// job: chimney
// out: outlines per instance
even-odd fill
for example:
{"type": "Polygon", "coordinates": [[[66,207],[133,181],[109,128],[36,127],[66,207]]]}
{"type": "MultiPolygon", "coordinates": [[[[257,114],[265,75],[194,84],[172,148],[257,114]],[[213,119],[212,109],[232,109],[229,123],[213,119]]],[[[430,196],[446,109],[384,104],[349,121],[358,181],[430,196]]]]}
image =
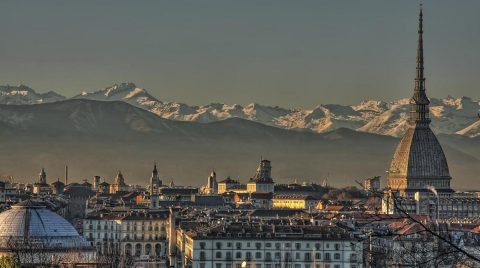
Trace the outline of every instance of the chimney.
{"type": "Polygon", "coordinates": [[[169,234],[168,233],[169,240],[168,244],[169,262],[169,267],[173,267],[172,268],[176,267],[176,238],[176,227],[175,222],[176,224],[176,219],[175,212],[172,207],[170,207],[169,228],[168,230],[169,234]]]}
{"type": "Polygon", "coordinates": [[[68,185],[68,167],[66,164],[65,169],[65,185],[68,185]]]}

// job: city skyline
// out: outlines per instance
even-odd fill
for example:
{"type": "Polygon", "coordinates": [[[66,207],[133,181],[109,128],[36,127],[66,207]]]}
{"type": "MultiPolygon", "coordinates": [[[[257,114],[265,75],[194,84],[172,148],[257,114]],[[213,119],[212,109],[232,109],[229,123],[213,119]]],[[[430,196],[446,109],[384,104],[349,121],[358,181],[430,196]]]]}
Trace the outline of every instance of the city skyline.
{"type": "MultiPolygon", "coordinates": [[[[65,6],[51,1],[26,5],[14,2],[3,3],[0,33],[10,40],[0,45],[0,55],[2,60],[0,84],[25,84],[42,92],[52,89],[70,98],[82,91],[98,90],[115,83],[131,81],[148,90],[161,100],[182,102],[197,105],[219,102],[244,104],[254,102],[273,106],[310,108],[322,103],[352,104],[364,99],[394,100],[403,97],[413,88],[412,63],[415,57],[414,18],[418,5],[417,1],[389,3],[380,1],[304,2],[300,5],[286,2],[241,3],[215,2],[192,3],[178,2],[168,4],[151,2],[141,5],[83,2],[65,6]],[[15,14],[23,14],[20,21],[15,14]]],[[[473,1],[460,5],[445,1],[426,1],[426,27],[427,88],[432,89],[431,97],[459,96],[464,95],[479,99],[475,83],[476,64],[480,56],[475,47],[479,37],[475,22],[478,3],[473,1]]]]}
{"type": "MultiPolygon", "coordinates": [[[[43,75],[40,84],[63,72],[58,85],[86,86],[130,70],[143,83],[121,83],[90,93],[69,95],[68,90],[40,93],[23,86],[0,85],[0,267],[54,267],[265,268],[480,267],[480,190],[477,183],[480,170],[480,101],[469,97],[435,99],[452,85],[457,94],[468,84],[474,85],[476,54],[463,48],[477,42],[454,37],[475,34],[475,27],[459,30],[445,38],[447,32],[469,20],[473,8],[449,18],[441,15],[446,7],[450,16],[459,6],[431,0],[432,9],[417,6],[414,27],[402,19],[412,3],[358,2],[275,2],[275,7],[266,2],[206,2],[145,3],[114,2],[88,2],[35,4],[24,7],[20,22],[6,31],[19,27],[13,42],[18,50],[0,43],[0,56],[7,60],[0,68],[10,67],[8,60],[16,59],[8,77],[43,75]],[[179,102],[163,101],[162,92],[144,84],[171,77],[166,83],[186,91],[165,90],[179,102]],[[349,105],[343,103],[371,94],[391,98],[391,102],[368,100],[349,105]],[[301,106],[318,100],[318,96],[335,99],[338,104],[321,104],[310,110],[301,106]],[[227,104],[231,98],[256,99],[246,106],[227,104]],[[157,30],[168,32],[167,38],[152,37],[132,44],[157,30]],[[30,43],[21,42],[23,29],[37,34],[30,43]],[[104,69],[119,52],[123,56],[117,65],[104,69]],[[415,41],[405,37],[401,26],[408,26],[415,41]],[[207,100],[224,102],[200,106],[188,105],[207,100]],[[78,83],[89,66],[89,80],[78,83]],[[219,91],[218,86],[233,85],[237,88],[219,91]],[[332,86],[325,91],[313,89],[317,85],[332,86]],[[129,33],[126,44],[115,42],[129,33]],[[159,74],[161,65],[170,71],[159,74]],[[31,69],[42,62],[42,70],[31,69]],[[288,91],[293,84],[303,87],[288,91]],[[415,75],[406,75],[403,69],[408,69],[415,75]],[[246,85],[253,92],[239,90],[246,85]],[[42,18],[35,24],[31,24],[33,18],[42,18]],[[14,69],[24,65],[25,72],[14,69]],[[137,43],[135,51],[126,52],[137,43]],[[380,94],[373,85],[383,88],[380,94]]],[[[17,14],[15,3],[7,3],[9,14],[17,14]]],[[[0,11],[0,21],[10,19],[0,11]]]]}

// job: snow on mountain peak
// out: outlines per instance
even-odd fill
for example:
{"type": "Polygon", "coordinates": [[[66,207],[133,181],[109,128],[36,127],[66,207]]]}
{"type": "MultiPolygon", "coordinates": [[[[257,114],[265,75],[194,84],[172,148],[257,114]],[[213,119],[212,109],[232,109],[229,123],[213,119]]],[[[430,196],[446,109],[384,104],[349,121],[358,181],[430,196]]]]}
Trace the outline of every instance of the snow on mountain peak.
{"type": "Polygon", "coordinates": [[[477,121],[464,129],[463,129],[456,132],[456,134],[468,136],[472,138],[480,136],[480,120],[477,121]]]}
{"type": "Polygon", "coordinates": [[[52,91],[48,91],[47,93],[38,93],[33,90],[27,86],[23,85],[15,86],[5,85],[7,86],[0,86],[0,104],[18,105],[33,104],[46,103],[60,101],[66,98],[52,91]]]}

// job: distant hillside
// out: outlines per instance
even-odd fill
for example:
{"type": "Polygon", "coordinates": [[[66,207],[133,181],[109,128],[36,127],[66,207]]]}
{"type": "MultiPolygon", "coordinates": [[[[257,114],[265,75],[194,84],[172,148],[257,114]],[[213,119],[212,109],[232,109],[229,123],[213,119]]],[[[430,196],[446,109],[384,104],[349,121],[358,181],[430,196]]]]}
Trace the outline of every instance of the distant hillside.
{"type": "MultiPolygon", "coordinates": [[[[117,101],[107,102],[76,99],[38,105],[0,105],[0,175],[14,175],[22,180],[33,180],[41,167],[46,167],[50,181],[63,176],[63,166],[68,163],[72,179],[81,179],[101,175],[109,181],[120,168],[129,182],[143,184],[147,182],[154,159],[158,162],[162,178],[166,181],[173,179],[178,183],[197,185],[204,183],[211,169],[215,169],[220,177],[232,176],[245,182],[253,174],[261,156],[272,160],[273,174],[278,181],[296,178],[320,182],[328,175],[331,183],[341,185],[354,184],[354,180],[375,175],[383,175],[388,166],[398,139],[392,137],[360,132],[344,128],[320,134],[309,130],[290,130],[269,126],[248,120],[237,118],[204,123],[168,120],[124,102],[117,101]]],[[[480,158],[473,148],[479,140],[456,135],[439,135],[448,158],[455,185],[460,186],[473,183],[480,171],[480,158]]]]}

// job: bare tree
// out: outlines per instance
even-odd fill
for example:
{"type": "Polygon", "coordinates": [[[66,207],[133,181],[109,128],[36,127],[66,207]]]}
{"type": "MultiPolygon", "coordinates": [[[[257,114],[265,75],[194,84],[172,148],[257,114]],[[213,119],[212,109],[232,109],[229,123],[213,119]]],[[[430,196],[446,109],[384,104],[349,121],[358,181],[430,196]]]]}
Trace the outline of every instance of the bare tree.
{"type": "MultiPolygon", "coordinates": [[[[364,234],[366,245],[365,250],[365,259],[368,267],[480,267],[480,255],[478,234],[468,239],[464,234],[453,235],[455,232],[449,228],[449,224],[444,222],[434,221],[424,221],[415,215],[410,214],[403,206],[400,199],[394,193],[390,196],[393,205],[398,214],[392,215],[388,220],[401,222],[402,232],[393,228],[363,228],[368,231],[364,234]]],[[[372,215],[370,225],[383,220],[386,218],[378,215],[372,215]]],[[[384,198],[383,192],[373,191],[369,195],[379,198],[384,198]]]]}

